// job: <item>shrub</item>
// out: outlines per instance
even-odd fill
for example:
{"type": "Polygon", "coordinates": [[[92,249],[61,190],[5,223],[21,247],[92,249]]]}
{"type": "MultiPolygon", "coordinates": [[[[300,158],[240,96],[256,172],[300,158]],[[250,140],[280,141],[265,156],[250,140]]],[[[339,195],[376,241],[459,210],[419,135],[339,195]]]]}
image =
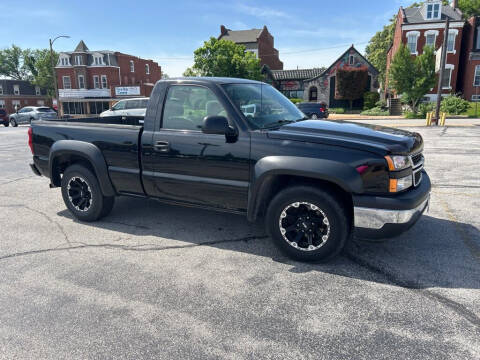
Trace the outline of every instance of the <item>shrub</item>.
{"type": "Polygon", "coordinates": [[[295,104],[303,102],[305,100],[298,98],[290,98],[290,101],[295,104]]]}
{"type": "Polygon", "coordinates": [[[421,103],[418,108],[418,113],[419,117],[424,118],[426,118],[427,113],[430,112],[434,111],[435,105],[434,107],[434,103],[428,102],[426,103],[421,103]]]}
{"type": "Polygon", "coordinates": [[[345,109],[343,108],[332,108],[328,110],[330,111],[328,112],[335,114],[345,114],[345,109]]]}
{"type": "Polygon", "coordinates": [[[365,92],[364,95],[364,110],[366,110],[374,108],[377,102],[379,101],[380,97],[380,96],[378,92],[365,92]]]}
{"type": "Polygon", "coordinates": [[[387,110],[383,110],[383,109],[379,107],[375,107],[368,110],[361,112],[361,115],[372,116],[387,116],[389,115],[389,111],[387,110]]]}
{"type": "Polygon", "coordinates": [[[469,102],[457,96],[453,95],[445,97],[442,101],[441,106],[441,111],[446,113],[449,114],[458,115],[466,112],[469,108],[469,102]]]}
{"type": "Polygon", "coordinates": [[[405,111],[404,114],[405,118],[408,119],[420,119],[422,118],[421,114],[412,112],[413,111],[405,111]]]}
{"type": "Polygon", "coordinates": [[[385,109],[387,108],[387,104],[386,100],[382,100],[384,99],[380,100],[375,103],[375,107],[379,107],[385,109]]]}

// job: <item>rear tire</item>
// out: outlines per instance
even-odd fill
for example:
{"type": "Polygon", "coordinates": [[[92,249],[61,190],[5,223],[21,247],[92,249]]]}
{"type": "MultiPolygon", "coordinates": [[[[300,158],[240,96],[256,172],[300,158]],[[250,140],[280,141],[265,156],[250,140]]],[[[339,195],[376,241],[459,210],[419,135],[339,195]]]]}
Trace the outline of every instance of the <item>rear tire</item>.
{"type": "Polygon", "coordinates": [[[296,260],[312,262],[326,261],[337,255],[344,247],[350,237],[351,230],[348,219],[347,212],[342,203],[334,196],[326,192],[313,187],[305,186],[298,186],[284,189],[272,200],[268,208],[266,218],[266,229],[276,245],[287,255],[296,260]]]}
{"type": "Polygon", "coordinates": [[[17,127],[18,125],[15,119],[10,119],[10,123],[13,127],[17,127]]]}
{"type": "Polygon", "coordinates": [[[2,124],[6,127],[9,127],[10,123],[7,121],[6,121],[2,124]]]}
{"type": "Polygon", "coordinates": [[[103,195],[98,181],[95,175],[88,169],[81,165],[75,164],[68,167],[64,173],[61,181],[62,197],[67,207],[74,216],[79,220],[89,222],[98,220],[103,217],[107,216],[112,210],[114,203],[114,197],[107,197],[103,195]]]}

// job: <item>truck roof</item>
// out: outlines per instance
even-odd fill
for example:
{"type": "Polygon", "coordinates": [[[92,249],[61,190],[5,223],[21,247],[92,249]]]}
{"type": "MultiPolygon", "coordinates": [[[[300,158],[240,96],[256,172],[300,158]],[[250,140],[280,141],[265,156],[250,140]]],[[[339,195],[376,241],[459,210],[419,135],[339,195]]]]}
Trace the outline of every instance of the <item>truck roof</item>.
{"type": "Polygon", "coordinates": [[[263,84],[266,84],[263,82],[254,80],[237,78],[221,77],[174,77],[176,78],[171,78],[159,81],[192,81],[216,83],[220,84],[239,83],[263,84]]]}

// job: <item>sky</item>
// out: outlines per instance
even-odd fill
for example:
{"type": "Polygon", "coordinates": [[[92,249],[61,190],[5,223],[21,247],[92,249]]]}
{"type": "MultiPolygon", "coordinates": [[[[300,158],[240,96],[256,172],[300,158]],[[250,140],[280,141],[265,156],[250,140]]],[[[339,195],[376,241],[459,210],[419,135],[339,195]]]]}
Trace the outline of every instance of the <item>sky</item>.
{"type": "Polygon", "coordinates": [[[394,0],[333,0],[299,1],[285,0],[244,1],[230,0],[219,1],[169,0],[106,1],[100,0],[58,0],[0,0],[0,10],[2,25],[0,29],[0,49],[15,44],[23,48],[48,48],[49,39],[59,35],[70,35],[69,39],[59,38],[54,44],[55,51],[72,51],[82,39],[91,50],[108,50],[117,51],[157,61],[168,76],[181,76],[184,70],[193,64],[193,51],[211,36],[219,36],[221,24],[233,30],[268,27],[286,69],[307,68],[328,66],[334,61],[353,43],[362,54],[368,41],[390,18],[397,13],[399,6],[407,6],[414,1],[394,0]]]}

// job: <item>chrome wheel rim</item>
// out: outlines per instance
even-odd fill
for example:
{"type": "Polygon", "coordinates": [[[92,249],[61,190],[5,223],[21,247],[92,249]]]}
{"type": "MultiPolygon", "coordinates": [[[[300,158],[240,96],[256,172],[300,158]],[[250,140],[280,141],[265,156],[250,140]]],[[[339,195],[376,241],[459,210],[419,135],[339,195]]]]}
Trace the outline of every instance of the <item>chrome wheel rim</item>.
{"type": "Polygon", "coordinates": [[[320,249],[329,239],[331,229],[329,220],[324,211],[314,204],[307,202],[294,202],[283,209],[280,214],[279,223],[280,232],[284,240],[291,246],[300,251],[314,251],[320,249]]]}
{"type": "Polygon", "coordinates": [[[86,180],[80,177],[76,176],[70,179],[67,186],[67,191],[69,200],[76,210],[83,212],[87,211],[92,207],[93,201],[91,189],[89,185],[86,180]]]}

